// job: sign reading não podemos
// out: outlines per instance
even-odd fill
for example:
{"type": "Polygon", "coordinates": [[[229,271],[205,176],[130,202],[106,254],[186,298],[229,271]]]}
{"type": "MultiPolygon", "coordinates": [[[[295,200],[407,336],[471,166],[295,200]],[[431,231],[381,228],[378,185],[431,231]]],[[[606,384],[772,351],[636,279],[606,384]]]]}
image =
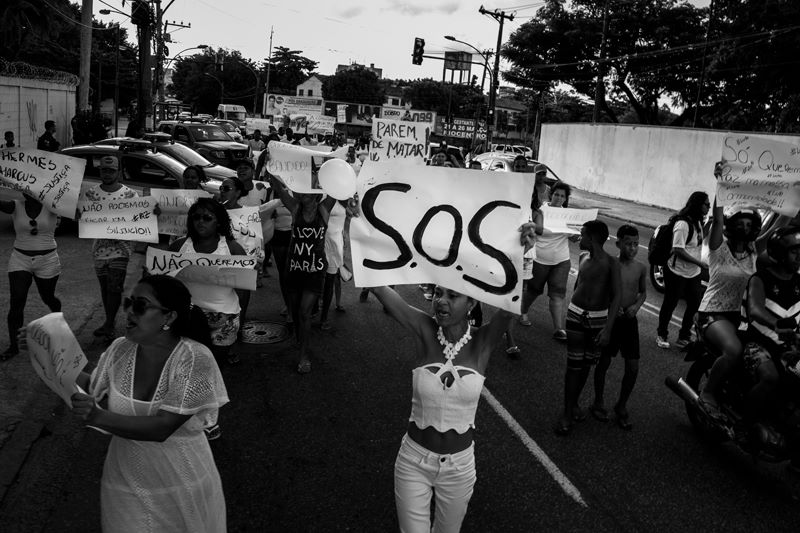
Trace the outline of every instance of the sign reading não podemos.
{"type": "Polygon", "coordinates": [[[800,146],[771,139],[741,135],[729,135],[723,140],[722,157],[723,163],[720,175],[717,180],[717,201],[719,206],[750,206],[770,209],[780,214],[794,217],[800,209],[800,146]]]}
{"type": "Polygon", "coordinates": [[[115,200],[94,201],[82,200],[79,205],[81,216],[79,223],[79,238],[93,238],[123,240],[158,243],[158,222],[154,210],[157,201],[151,196],[115,200]]]}
{"type": "Polygon", "coordinates": [[[24,192],[42,203],[46,209],[66,218],[74,218],[84,174],[85,160],[51,152],[32,149],[9,148],[0,150],[0,182],[12,189],[24,192]]]}
{"type": "Polygon", "coordinates": [[[351,246],[356,285],[366,287],[400,284],[436,283],[497,307],[519,313],[521,304],[523,250],[518,229],[530,216],[530,206],[522,198],[531,198],[534,181],[521,173],[498,173],[440,167],[419,166],[400,163],[366,161],[358,177],[358,191],[362,216],[351,221],[351,246]]]}

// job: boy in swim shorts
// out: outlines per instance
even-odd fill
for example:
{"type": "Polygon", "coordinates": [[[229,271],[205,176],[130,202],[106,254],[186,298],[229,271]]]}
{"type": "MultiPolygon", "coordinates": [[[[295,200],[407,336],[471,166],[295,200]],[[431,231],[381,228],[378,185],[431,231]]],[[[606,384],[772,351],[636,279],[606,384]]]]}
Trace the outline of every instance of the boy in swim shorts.
{"type": "Polygon", "coordinates": [[[593,220],[583,224],[579,245],[580,249],[587,252],[581,254],[579,269],[574,291],[568,308],[566,324],[567,338],[567,364],[565,380],[564,410],[555,428],[556,435],[566,436],[571,432],[574,422],[583,420],[587,417],[578,406],[578,401],[592,365],[597,363],[602,348],[608,345],[621,298],[621,282],[619,262],[604,251],[603,246],[608,238],[609,230],[604,222],[593,220]]]}

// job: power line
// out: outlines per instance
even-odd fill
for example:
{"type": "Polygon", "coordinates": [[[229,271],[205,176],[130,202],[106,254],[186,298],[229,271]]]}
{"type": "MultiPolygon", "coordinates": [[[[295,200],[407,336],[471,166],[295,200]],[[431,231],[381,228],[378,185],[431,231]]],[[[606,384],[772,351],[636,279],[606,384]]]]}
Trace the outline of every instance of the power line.
{"type": "Polygon", "coordinates": [[[55,12],[63,18],[69,22],[81,27],[89,28],[95,31],[105,31],[116,30],[116,26],[108,27],[103,27],[91,25],[92,26],[86,25],[72,18],[58,10],[57,8],[48,2],[48,0],[41,0],[55,12]]]}

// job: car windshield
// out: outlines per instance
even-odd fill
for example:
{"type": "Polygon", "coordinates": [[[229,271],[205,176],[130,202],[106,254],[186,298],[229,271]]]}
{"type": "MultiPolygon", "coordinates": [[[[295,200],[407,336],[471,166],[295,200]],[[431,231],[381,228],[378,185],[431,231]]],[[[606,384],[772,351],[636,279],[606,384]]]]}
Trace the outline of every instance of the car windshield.
{"type": "Polygon", "coordinates": [[[223,128],[226,132],[231,132],[235,130],[234,126],[232,124],[228,123],[218,123],[216,124],[223,128]]]}
{"type": "Polygon", "coordinates": [[[192,149],[179,143],[176,143],[163,146],[167,149],[163,149],[162,145],[157,145],[157,148],[167,155],[175,154],[175,157],[187,165],[198,165],[202,167],[212,166],[214,164],[192,149]]]}
{"type": "Polygon", "coordinates": [[[191,130],[196,141],[232,141],[232,139],[220,126],[209,124],[203,124],[201,125],[187,125],[186,127],[191,130]]]}

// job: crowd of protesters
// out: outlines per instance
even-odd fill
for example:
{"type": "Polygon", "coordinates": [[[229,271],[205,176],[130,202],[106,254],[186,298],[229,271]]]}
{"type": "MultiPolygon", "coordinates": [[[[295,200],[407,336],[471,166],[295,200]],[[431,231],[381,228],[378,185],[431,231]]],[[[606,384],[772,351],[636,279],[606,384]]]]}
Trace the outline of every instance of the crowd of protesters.
{"type": "MultiPolygon", "coordinates": [[[[508,231],[519,232],[525,259],[523,296],[518,314],[497,310],[484,321],[480,301],[433,283],[420,285],[432,307],[424,310],[407,303],[393,287],[362,288],[361,303],[373,292],[385,312],[418,339],[411,414],[395,463],[395,495],[400,531],[430,531],[431,503],[435,500],[434,530],[459,531],[477,478],[474,453],[475,416],[490,355],[505,339],[506,353],[514,360],[524,356],[514,341],[513,324],[531,328],[530,307],[546,289],[553,339],[563,343],[565,355],[564,403],[553,429],[564,437],[589,414],[603,423],[612,419],[604,397],[607,369],[618,352],[625,360],[624,374],[613,413],[619,428],[632,430],[628,405],[638,375],[640,347],[637,315],[646,298],[646,268],[636,259],[640,232],[630,224],[621,225],[616,235],[616,258],[604,250],[610,231],[602,221],[585,222],[577,235],[547,229],[542,210],[568,208],[572,188],[560,181],[548,188],[543,164],[530,168],[522,155],[513,163],[513,172],[532,172],[533,190],[530,222],[508,231]],[[579,406],[580,394],[594,368],[594,400],[587,412],[579,406]],[[570,241],[580,248],[575,284],[570,292],[570,241]]],[[[225,500],[208,441],[221,437],[217,411],[229,400],[219,365],[240,363],[235,347],[245,323],[252,291],[188,282],[161,275],[144,275],[125,299],[123,295],[132,246],[130,241],[99,239],[92,244],[92,257],[105,319],[93,334],[108,344],[94,371],[77,378],[83,390],[72,397],[73,411],[92,426],[113,434],[101,483],[103,528],[116,531],[148,521],[162,530],[225,531],[225,500]],[[120,307],[124,308],[125,332],[120,337],[116,319],[120,307]]],[[[272,279],[279,287],[287,323],[293,330],[297,346],[297,373],[312,372],[313,316],[319,316],[319,330],[332,329],[330,307],[342,315],[342,282],[351,279],[345,253],[349,217],[358,215],[358,201],[339,201],[324,195],[295,193],[269,171],[269,141],[298,142],[288,128],[262,137],[260,131],[248,142],[261,156],[239,163],[235,176],[224,180],[214,198],[200,198],[189,209],[185,236],[171,240],[168,250],[229,256],[250,254],[257,262],[257,288],[272,279]],[[263,242],[249,251],[233,236],[230,211],[257,206],[262,220],[263,242]]],[[[685,346],[690,340],[694,315],[699,307],[703,334],[724,353],[703,397],[712,406],[717,383],[741,355],[741,346],[731,340],[744,279],[756,271],[751,229],[722,234],[726,219],[715,205],[711,230],[712,265],[742,262],[734,293],[726,294],[727,277],[714,286],[716,269],[704,300],[699,280],[700,254],[710,202],[706,193],[692,193],[674,226],[672,261],[665,270],[666,293],[656,334],[657,347],[669,348],[667,325],[679,298],[687,300],[686,311],[676,345],[685,346]]],[[[0,357],[6,361],[25,348],[23,313],[30,285],[35,282],[43,302],[54,312],[62,306],[55,293],[61,270],[54,233],[58,218],[27,194],[22,201],[0,202],[0,211],[11,215],[16,236],[7,269],[11,293],[8,323],[11,345],[0,357]]],[[[108,155],[99,161],[100,183],[84,192],[87,202],[134,198],[138,193],[122,184],[118,158],[108,155]]],[[[431,155],[430,166],[464,169],[466,165],[444,147],[431,155]]],[[[201,167],[191,166],[182,174],[181,188],[196,189],[207,179],[201,167]]],[[[347,160],[357,174],[362,166],[358,145],[348,152],[347,160]]],[[[55,125],[49,122],[39,148],[50,149],[55,125]]],[[[6,146],[13,146],[13,136],[6,135],[6,146]]]]}

